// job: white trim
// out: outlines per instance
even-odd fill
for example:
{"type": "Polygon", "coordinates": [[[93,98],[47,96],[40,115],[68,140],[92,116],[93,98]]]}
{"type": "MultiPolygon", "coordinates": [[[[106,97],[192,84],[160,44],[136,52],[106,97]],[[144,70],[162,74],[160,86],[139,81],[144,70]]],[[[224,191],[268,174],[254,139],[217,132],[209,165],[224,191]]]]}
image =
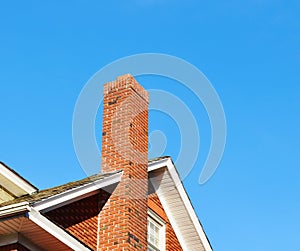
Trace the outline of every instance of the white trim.
{"type": "MultiPolygon", "coordinates": [[[[164,167],[166,167],[179,193],[181,199],[184,205],[187,210],[195,228],[206,251],[212,251],[212,248],[202,227],[191,203],[186,192],[175,167],[170,157],[162,159],[156,161],[150,162],[148,166],[148,172],[154,171],[164,167]]],[[[176,219],[172,215],[167,205],[161,197],[161,202],[166,213],[174,230],[179,241],[183,249],[183,250],[187,250],[186,246],[186,242],[180,234],[179,228],[181,227],[176,225],[176,219]]],[[[157,195],[160,196],[160,190],[158,187],[157,195]]]]}
{"type": "Polygon", "coordinates": [[[166,223],[167,222],[163,219],[156,213],[150,208],[148,208],[148,215],[153,218],[159,223],[162,225],[165,225],[166,223]]]}
{"type": "MultiPolygon", "coordinates": [[[[149,220],[159,225],[160,229],[160,233],[159,233],[161,240],[160,247],[158,248],[162,251],[166,251],[166,222],[160,217],[150,209],[148,209],[148,219],[146,220],[150,221],[149,220]]],[[[148,240],[148,237],[147,238],[148,240]]]]}
{"type": "Polygon", "coordinates": [[[91,181],[90,183],[74,188],[53,196],[47,198],[41,201],[39,201],[33,204],[33,208],[38,211],[42,211],[46,212],[54,209],[71,203],[80,200],[97,193],[100,188],[106,187],[120,182],[123,172],[120,172],[96,181],[91,181]]]}
{"type": "Polygon", "coordinates": [[[18,203],[2,207],[0,207],[0,218],[5,217],[3,216],[8,216],[17,214],[24,213],[28,211],[30,211],[29,203],[27,202],[21,202],[23,203],[18,203]]]}
{"type": "Polygon", "coordinates": [[[40,214],[40,213],[33,209],[28,213],[28,218],[33,222],[42,228],[57,239],[72,249],[76,251],[88,251],[92,250],[88,248],[82,244],[73,237],[66,232],[64,230],[57,226],[45,217],[40,214]]]}
{"type": "Polygon", "coordinates": [[[37,191],[37,189],[29,183],[27,182],[18,175],[15,173],[11,171],[11,170],[1,163],[0,164],[0,172],[5,178],[9,180],[26,193],[29,194],[31,194],[37,191]]]}
{"type": "MultiPolygon", "coordinates": [[[[10,207],[6,205],[5,210],[1,210],[1,216],[9,216],[13,213],[26,213],[25,217],[26,217],[34,223],[42,228],[51,235],[69,247],[76,251],[90,251],[90,249],[85,246],[58,226],[57,226],[37,211],[32,208],[28,206],[28,203],[18,203],[20,204],[15,204],[10,207]]],[[[35,246],[30,242],[24,238],[18,236],[12,235],[13,236],[8,235],[3,243],[12,244],[14,240],[21,241],[20,243],[27,247],[31,247],[28,249],[35,251],[40,251],[40,249],[35,246]]],[[[2,245],[2,238],[0,244],[2,245]]]]}
{"type": "MultiPolygon", "coordinates": [[[[7,217],[18,214],[25,213],[24,215],[30,220],[42,228],[47,232],[66,245],[72,249],[76,251],[90,251],[90,249],[82,244],[72,236],[59,227],[42,215],[39,211],[53,209],[81,199],[92,194],[97,192],[101,188],[108,187],[119,182],[120,182],[123,172],[119,172],[109,176],[89,183],[78,187],[73,189],[68,190],[59,194],[33,204],[31,207],[28,202],[24,202],[10,205],[2,207],[0,207],[0,217],[7,217]]],[[[21,238],[24,244],[20,243],[34,251],[41,251],[27,240],[21,238]]],[[[7,237],[6,242],[10,241],[15,240],[15,236],[7,237]]]]}

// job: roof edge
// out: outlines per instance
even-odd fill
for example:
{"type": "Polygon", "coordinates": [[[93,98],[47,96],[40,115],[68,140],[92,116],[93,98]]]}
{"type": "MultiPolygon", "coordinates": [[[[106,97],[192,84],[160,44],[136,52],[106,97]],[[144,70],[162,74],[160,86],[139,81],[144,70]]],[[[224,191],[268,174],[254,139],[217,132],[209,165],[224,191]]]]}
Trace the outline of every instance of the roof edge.
{"type": "Polygon", "coordinates": [[[17,186],[29,194],[31,194],[39,190],[38,189],[37,187],[36,187],[14,170],[4,163],[0,161],[0,170],[2,175],[8,179],[17,186]]]}
{"type": "MultiPolygon", "coordinates": [[[[196,214],[193,206],[187,193],[181,180],[178,172],[170,156],[166,156],[164,157],[163,157],[151,160],[148,165],[148,172],[161,169],[162,168],[166,167],[173,181],[175,186],[179,193],[181,199],[185,207],[189,214],[189,216],[197,232],[204,247],[206,251],[211,251],[213,250],[210,242],[201,224],[199,219],[196,214]]],[[[169,218],[170,218],[167,211],[166,209],[166,213],[168,217],[169,218]]],[[[184,241],[176,234],[183,243],[184,241]]],[[[173,230],[176,232],[176,229],[173,230]]],[[[160,196],[160,194],[156,195],[160,196]]]]}
{"type": "Polygon", "coordinates": [[[46,212],[62,206],[64,206],[97,193],[99,189],[107,187],[120,182],[124,171],[119,171],[115,172],[111,175],[98,180],[92,181],[86,184],[71,189],[55,195],[49,197],[37,202],[33,202],[32,205],[35,210],[40,211],[46,212]]]}
{"type": "Polygon", "coordinates": [[[73,236],[66,232],[66,231],[55,224],[48,219],[39,212],[32,208],[28,214],[27,216],[29,220],[30,220],[42,228],[47,232],[52,235],[57,239],[74,250],[91,251],[91,249],[84,244],[82,243],[73,236]]]}
{"type": "Polygon", "coordinates": [[[29,211],[30,211],[30,207],[28,202],[20,202],[22,203],[18,203],[2,207],[0,207],[0,219],[6,217],[11,217],[17,215],[21,215],[19,214],[25,213],[29,211]]]}

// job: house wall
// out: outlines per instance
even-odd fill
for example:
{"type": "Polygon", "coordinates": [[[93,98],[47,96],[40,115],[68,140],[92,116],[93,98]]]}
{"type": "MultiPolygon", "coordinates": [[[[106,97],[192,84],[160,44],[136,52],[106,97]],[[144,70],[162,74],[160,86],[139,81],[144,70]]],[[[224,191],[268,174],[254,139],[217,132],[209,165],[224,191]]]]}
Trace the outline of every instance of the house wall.
{"type": "Polygon", "coordinates": [[[157,195],[158,194],[153,193],[148,196],[148,207],[164,220],[166,223],[166,250],[169,251],[181,251],[184,249],[182,249],[180,244],[173,229],[167,216],[165,212],[157,195]]]}
{"type": "Polygon", "coordinates": [[[103,190],[98,194],[92,196],[59,208],[46,213],[46,215],[49,219],[65,229],[73,235],[92,249],[95,250],[97,249],[97,234],[99,230],[98,227],[98,215],[101,209],[102,209],[110,194],[103,190]]]}

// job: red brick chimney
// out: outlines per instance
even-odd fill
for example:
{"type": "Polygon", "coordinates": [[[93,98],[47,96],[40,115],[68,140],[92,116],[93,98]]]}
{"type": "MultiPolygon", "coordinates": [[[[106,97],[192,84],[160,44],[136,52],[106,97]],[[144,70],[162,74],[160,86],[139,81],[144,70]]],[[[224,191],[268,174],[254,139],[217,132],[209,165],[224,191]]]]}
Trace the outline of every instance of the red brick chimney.
{"type": "Polygon", "coordinates": [[[116,170],[123,170],[124,172],[122,180],[100,213],[99,235],[100,237],[99,250],[108,250],[112,251],[121,250],[147,250],[147,200],[148,178],[147,170],[148,164],[148,110],[149,96],[147,92],[130,74],[118,77],[116,81],[104,84],[104,104],[103,121],[102,144],[102,172],[110,172],[116,170]]]}

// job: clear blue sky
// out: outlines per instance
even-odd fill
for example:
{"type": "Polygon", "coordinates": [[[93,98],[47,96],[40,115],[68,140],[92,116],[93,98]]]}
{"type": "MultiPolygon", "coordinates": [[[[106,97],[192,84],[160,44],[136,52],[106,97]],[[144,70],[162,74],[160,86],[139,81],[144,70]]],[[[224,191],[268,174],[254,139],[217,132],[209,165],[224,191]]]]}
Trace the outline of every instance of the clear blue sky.
{"type": "MultiPolygon", "coordinates": [[[[201,187],[197,182],[209,143],[209,126],[203,108],[192,108],[196,115],[203,119],[203,142],[196,169],[183,181],[215,251],[265,251],[300,250],[300,184],[299,154],[300,150],[300,120],[299,116],[300,98],[300,5],[299,1],[268,0],[222,1],[217,2],[194,0],[181,1],[160,0],[96,1],[45,1],[1,1],[0,8],[0,116],[0,160],[8,164],[38,187],[43,188],[82,178],[85,174],[78,164],[72,142],[72,118],[74,106],[81,89],[89,78],[102,67],[116,59],[133,54],[148,52],[166,53],[183,58],[198,67],[209,79],[219,94],[225,110],[228,128],[226,149],[221,164],[212,179],[201,187]]],[[[169,144],[164,154],[176,155],[179,149],[178,136],[171,121],[160,114],[151,114],[150,129],[166,130],[169,144]]],[[[147,88],[154,87],[172,91],[171,83],[164,79],[144,77],[138,80],[147,88]]],[[[175,94],[184,100],[189,100],[189,94],[175,88],[175,94]]]]}

